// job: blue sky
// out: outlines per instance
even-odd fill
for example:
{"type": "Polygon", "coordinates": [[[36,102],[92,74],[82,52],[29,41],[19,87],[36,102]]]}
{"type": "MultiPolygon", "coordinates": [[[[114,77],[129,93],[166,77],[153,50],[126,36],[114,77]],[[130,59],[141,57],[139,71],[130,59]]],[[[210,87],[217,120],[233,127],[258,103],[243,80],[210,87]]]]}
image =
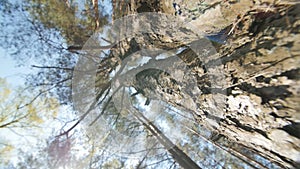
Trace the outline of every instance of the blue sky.
{"type": "MultiPolygon", "coordinates": [[[[20,67],[18,67],[16,61],[10,56],[9,51],[8,51],[0,46],[0,77],[6,79],[8,83],[15,87],[18,86],[22,85],[24,84],[26,75],[34,72],[34,68],[33,71],[30,66],[31,65],[20,67]]],[[[105,12],[108,14],[110,14],[112,10],[112,6],[108,0],[106,0],[103,2],[105,7],[105,12]]],[[[2,17],[2,15],[0,15],[0,20],[5,21],[6,21],[5,18],[2,17]]],[[[80,0],[76,0],[75,3],[76,1],[78,5],[82,4],[80,0]]],[[[15,3],[19,3],[23,1],[17,1],[15,1],[15,3]]],[[[14,1],[15,0],[11,1],[14,2],[14,1]]]]}
{"type": "Polygon", "coordinates": [[[31,71],[29,67],[18,67],[16,63],[9,54],[6,50],[0,47],[0,76],[1,78],[5,78],[9,84],[13,85],[15,87],[21,85],[23,85],[25,81],[24,78],[26,75],[27,74],[31,71]]]}

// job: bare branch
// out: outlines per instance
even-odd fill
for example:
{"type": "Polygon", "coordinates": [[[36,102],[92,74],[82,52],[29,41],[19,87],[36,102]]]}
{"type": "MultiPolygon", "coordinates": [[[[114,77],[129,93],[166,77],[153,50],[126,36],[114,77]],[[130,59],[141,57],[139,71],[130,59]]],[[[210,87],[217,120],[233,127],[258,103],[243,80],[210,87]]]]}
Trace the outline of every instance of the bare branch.
{"type": "Polygon", "coordinates": [[[102,109],[101,113],[100,113],[90,125],[91,126],[102,116],[100,115],[104,115],[103,114],[110,102],[112,98],[116,93],[117,91],[118,93],[118,91],[122,86],[121,85],[111,94],[113,95],[109,97],[106,103],[102,109]]]}
{"type": "Polygon", "coordinates": [[[30,65],[35,68],[48,69],[60,69],[65,70],[72,71],[75,69],[73,68],[62,67],[54,66],[44,66],[30,65]]]}

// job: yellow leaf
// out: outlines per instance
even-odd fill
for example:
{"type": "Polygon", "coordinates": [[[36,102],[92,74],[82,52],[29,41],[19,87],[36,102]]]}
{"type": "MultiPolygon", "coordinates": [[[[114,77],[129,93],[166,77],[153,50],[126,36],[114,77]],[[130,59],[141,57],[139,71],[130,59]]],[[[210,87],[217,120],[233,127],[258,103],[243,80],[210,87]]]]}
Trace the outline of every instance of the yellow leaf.
{"type": "Polygon", "coordinates": [[[57,117],[59,104],[58,100],[54,98],[47,98],[47,102],[49,111],[52,111],[52,117],[55,118],[57,117]]]}
{"type": "Polygon", "coordinates": [[[30,120],[34,122],[36,122],[40,124],[44,122],[42,118],[39,117],[37,113],[38,113],[36,109],[36,108],[31,105],[28,105],[28,109],[29,119],[30,120]]]}
{"type": "Polygon", "coordinates": [[[3,92],[3,97],[6,98],[10,95],[11,91],[10,89],[6,88],[5,88],[3,92]]]}
{"type": "Polygon", "coordinates": [[[10,152],[15,148],[11,145],[6,145],[3,149],[2,148],[0,152],[2,153],[0,154],[5,154],[10,152]]]}

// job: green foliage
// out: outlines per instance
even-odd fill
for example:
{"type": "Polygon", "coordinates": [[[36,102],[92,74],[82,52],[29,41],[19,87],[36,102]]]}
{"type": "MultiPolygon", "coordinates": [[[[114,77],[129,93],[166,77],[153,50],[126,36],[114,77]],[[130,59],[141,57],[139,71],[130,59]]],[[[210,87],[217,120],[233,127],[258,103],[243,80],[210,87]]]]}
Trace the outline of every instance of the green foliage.
{"type": "Polygon", "coordinates": [[[65,39],[69,45],[83,45],[89,37],[93,34],[97,27],[97,22],[100,22],[102,26],[107,23],[107,18],[104,16],[99,17],[94,15],[98,14],[99,16],[99,12],[93,11],[93,6],[88,0],[85,4],[85,9],[79,9],[78,4],[71,4],[66,1],[48,0],[27,0],[26,8],[29,12],[34,21],[38,21],[42,23],[47,29],[53,29],[58,30],[65,39]],[[100,18],[96,20],[95,18],[100,18]]]}

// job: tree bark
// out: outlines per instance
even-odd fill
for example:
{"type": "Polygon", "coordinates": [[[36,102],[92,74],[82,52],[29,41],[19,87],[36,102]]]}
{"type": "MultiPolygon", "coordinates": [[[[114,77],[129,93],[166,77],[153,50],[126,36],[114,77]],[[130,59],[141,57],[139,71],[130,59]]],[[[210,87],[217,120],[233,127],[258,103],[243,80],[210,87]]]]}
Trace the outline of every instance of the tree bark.
{"type": "MultiPolygon", "coordinates": [[[[212,33],[223,31],[227,36],[227,44],[215,44],[218,54],[205,57],[200,59],[195,52],[187,49],[178,54],[194,73],[197,80],[197,86],[201,91],[201,95],[191,96],[196,104],[195,116],[199,117],[199,124],[205,124],[213,130],[223,137],[215,141],[226,146],[233,146],[235,150],[243,154],[244,150],[247,149],[254,153],[258,154],[267,160],[281,167],[288,168],[300,168],[300,142],[299,131],[300,117],[299,113],[300,107],[300,80],[299,76],[300,64],[300,12],[300,4],[290,1],[281,1],[277,3],[269,1],[263,1],[259,3],[243,0],[237,2],[225,3],[217,0],[212,2],[205,8],[199,5],[200,14],[188,12],[188,10],[182,12],[190,22],[205,32],[212,33]],[[216,70],[222,70],[223,79],[215,78],[216,70]],[[216,99],[222,98],[221,103],[216,99]]],[[[155,1],[146,1],[141,0],[130,2],[126,5],[130,14],[138,12],[167,12],[175,15],[175,11],[168,3],[164,4],[155,1]]],[[[182,46],[174,41],[168,42],[154,36],[149,41],[155,46],[175,49],[182,46]]],[[[138,50],[141,43],[137,38],[136,43],[122,42],[118,46],[123,52],[132,49],[138,50]]],[[[194,8],[191,1],[181,3],[181,9],[194,8]]],[[[176,102],[166,98],[170,104],[179,106],[176,102]]],[[[187,104],[180,106],[189,108],[187,104]]],[[[248,154],[249,158],[254,159],[248,154]]]]}

